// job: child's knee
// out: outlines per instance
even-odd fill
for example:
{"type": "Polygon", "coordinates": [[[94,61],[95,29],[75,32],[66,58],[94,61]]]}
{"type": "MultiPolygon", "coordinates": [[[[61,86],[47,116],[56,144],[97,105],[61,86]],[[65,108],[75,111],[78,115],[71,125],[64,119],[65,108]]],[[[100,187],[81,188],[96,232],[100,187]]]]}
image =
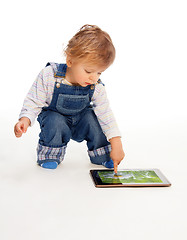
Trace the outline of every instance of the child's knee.
{"type": "Polygon", "coordinates": [[[40,143],[47,145],[60,146],[65,144],[70,141],[71,135],[71,131],[68,125],[67,124],[65,117],[60,114],[55,112],[49,111],[45,116],[44,114],[43,118],[40,122],[41,131],[40,136],[40,143]]]}

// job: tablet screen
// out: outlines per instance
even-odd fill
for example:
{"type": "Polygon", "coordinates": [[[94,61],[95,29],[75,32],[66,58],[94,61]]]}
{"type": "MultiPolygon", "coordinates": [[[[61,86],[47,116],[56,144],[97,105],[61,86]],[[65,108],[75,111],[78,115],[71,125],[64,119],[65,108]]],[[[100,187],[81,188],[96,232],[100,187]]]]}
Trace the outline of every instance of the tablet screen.
{"type": "Polygon", "coordinates": [[[128,170],[124,171],[118,171],[117,175],[114,174],[114,171],[98,171],[98,175],[102,183],[107,184],[117,184],[136,183],[142,183],[140,184],[149,183],[162,183],[162,181],[156,173],[152,170],[128,170]]]}
{"type": "Polygon", "coordinates": [[[171,184],[161,172],[159,169],[129,169],[119,170],[116,176],[114,172],[115,171],[108,169],[104,170],[104,169],[96,169],[94,170],[90,170],[91,175],[96,187],[133,187],[156,186],[171,186],[171,184]]]}

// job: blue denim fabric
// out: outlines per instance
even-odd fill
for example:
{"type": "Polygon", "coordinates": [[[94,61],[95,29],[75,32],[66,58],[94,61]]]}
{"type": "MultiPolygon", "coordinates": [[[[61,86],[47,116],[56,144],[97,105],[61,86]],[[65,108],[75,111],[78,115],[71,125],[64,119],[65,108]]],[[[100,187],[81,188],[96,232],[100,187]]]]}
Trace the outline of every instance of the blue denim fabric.
{"type": "MultiPolygon", "coordinates": [[[[51,103],[48,107],[43,108],[37,119],[40,124],[41,131],[39,137],[39,145],[44,147],[57,148],[65,147],[70,140],[72,139],[78,142],[83,142],[81,141],[86,140],[88,148],[88,151],[94,151],[101,148],[105,148],[110,145],[105,136],[102,130],[95,114],[92,108],[91,103],[91,99],[93,95],[94,91],[94,85],[89,86],[85,87],[77,86],[71,86],[63,84],[58,85],[56,83],[55,85],[53,97],[51,103]]],[[[105,151],[105,154],[99,155],[90,156],[91,163],[100,164],[106,161],[110,161],[110,152],[105,151]]],[[[65,76],[66,68],[67,67],[64,63],[57,66],[57,71],[54,76],[58,79],[65,76]]],[[[44,159],[47,161],[48,159],[44,159]]]]}

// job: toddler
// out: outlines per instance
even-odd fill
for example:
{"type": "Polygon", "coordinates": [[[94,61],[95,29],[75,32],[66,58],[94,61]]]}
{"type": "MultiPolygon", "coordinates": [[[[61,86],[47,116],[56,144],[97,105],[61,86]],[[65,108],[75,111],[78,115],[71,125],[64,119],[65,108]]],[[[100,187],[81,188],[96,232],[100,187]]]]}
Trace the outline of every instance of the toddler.
{"type": "Polygon", "coordinates": [[[61,163],[64,158],[67,145],[71,138],[79,143],[86,139],[88,150],[88,154],[92,163],[105,166],[107,168],[113,168],[117,174],[117,167],[124,157],[120,133],[114,117],[109,105],[104,85],[99,78],[102,73],[113,63],[115,56],[115,49],[109,35],[98,27],[94,25],[84,25],[69,42],[65,49],[66,61],[65,65],[51,62],[41,71],[33,84],[24,101],[22,110],[19,116],[19,120],[14,127],[15,136],[20,137],[26,132],[28,127],[32,126],[36,117],[40,125],[41,130],[37,150],[37,162],[40,167],[51,169],[55,169],[61,163]]]}

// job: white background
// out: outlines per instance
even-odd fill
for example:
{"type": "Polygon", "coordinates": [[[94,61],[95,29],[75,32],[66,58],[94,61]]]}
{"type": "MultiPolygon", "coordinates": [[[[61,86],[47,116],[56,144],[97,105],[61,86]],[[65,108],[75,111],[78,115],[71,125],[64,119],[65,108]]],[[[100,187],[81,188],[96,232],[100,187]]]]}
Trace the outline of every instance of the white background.
{"type": "Polygon", "coordinates": [[[187,2],[182,0],[112,1],[99,0],[89,1],[59,1],[55,0],[7,1],[0,4],[0,19],[1,29],[0,46],[1,86],[0,90],[1,110],[0,126],[1,130],[0,140],[1,144],[0,159],[0,240],[25,239],[45,240],[52,239],[132,239],[186,239],[187,192],[186,187],[187,173],[187,113],[186,109],[187,99],[186,91],[187,71],[187,2]],[[173,184],[171,188],[147,188],[99,189],[95,188],[89,174],[89,170],[98,167],[91,164],[87,156],[85,143],[70,142],[64,162],[54,171],[41,169],[36,164],[36,147],[38,139],[39,128],[37,123],[20,139],[14,138],[13,127],[17,120],[25,95],[39,72],[48,61],[64,62],[62,51],[68,41],[83,24],[93,24],[97,25],[110,34],[115,45],[117,54],[114,64],[100,77],[105,84],[110,102],[123,136],[122,140],[126,156],[119,168],[159,168],[173,184]]]}

